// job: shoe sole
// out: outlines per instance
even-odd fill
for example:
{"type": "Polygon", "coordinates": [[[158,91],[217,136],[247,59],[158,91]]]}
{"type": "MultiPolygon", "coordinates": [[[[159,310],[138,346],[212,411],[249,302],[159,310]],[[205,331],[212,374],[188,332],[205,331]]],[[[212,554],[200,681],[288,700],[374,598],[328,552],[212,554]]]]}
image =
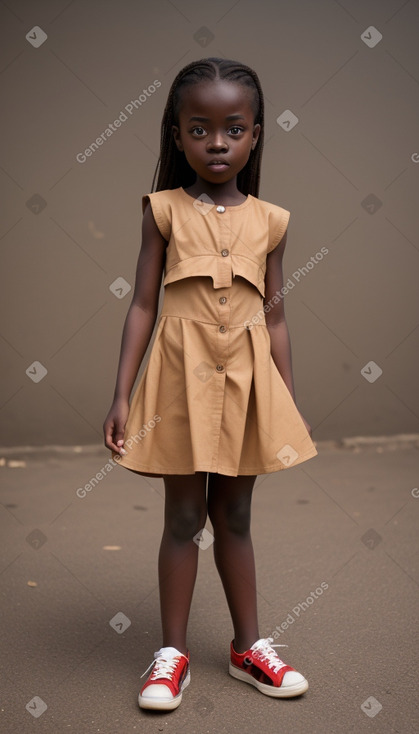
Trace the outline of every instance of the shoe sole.
{"type": "Polygon", "coordinates": [[[279,687],[279,688],[262,683],[258,681],[249,674],[230,663],[229,666],[229,672],[231,676],[239,680],[254,686],[262,693],[269,696],[282,698],[294,697],[303,694],[309,687],[306,679],[297,684],[285,687],[279,687]]]}
{"type": "Polygon", "coordinates": [[[140,708],[156,710],[172,710],[178,707],[181,703],[183,690],[190,684],[190,672],[189,670],[181,686],[179,693],[176,697],[167,700],[142,696],[139,693],[138,700],[140,708]]]}

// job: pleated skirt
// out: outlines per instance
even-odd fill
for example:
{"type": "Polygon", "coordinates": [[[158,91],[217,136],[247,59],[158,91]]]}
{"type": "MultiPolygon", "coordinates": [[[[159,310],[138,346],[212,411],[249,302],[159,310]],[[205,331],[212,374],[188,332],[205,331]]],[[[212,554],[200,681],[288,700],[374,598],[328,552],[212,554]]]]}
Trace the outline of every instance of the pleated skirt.
{"type": "Polygon", "coordinates": [[[292,398],[271,356],[270,337],[266,324],[262,296],[254,286],[240,276],[233,278],[231,287],[214,289],[210,276],[196,276],[181,279],[165,286],[163,302],[149,359],[132,398],[124,437],[126,454],[123,458],[112,452],[112,457],[120,465],[144,475],[161,477],[172,474],[193,474],[198,471],[219,473],[230,476],[266,474],[295,466],[317,455],[317,451],[292,398]]]}

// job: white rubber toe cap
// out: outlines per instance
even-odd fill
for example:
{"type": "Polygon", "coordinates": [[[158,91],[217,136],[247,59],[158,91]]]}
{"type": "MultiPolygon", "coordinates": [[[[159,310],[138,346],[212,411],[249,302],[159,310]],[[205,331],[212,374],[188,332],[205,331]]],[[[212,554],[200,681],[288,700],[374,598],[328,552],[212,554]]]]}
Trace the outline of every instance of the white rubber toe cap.
{"type": "Polygon", "coordinates": [[[173,700],[173,696],[170,690],[166,685],[162,684],[154,684],[147,687],[142,695],[143,698],[149,698],[162,700],[169,701],[173,700]]]}
{"type": "Polygon", "coordinates": [[[281,686],[294,686],[303,683],[305,680],[303,676],[299,673],[295,671],[287,671],[284,675],[283,680],[281,686]]]}

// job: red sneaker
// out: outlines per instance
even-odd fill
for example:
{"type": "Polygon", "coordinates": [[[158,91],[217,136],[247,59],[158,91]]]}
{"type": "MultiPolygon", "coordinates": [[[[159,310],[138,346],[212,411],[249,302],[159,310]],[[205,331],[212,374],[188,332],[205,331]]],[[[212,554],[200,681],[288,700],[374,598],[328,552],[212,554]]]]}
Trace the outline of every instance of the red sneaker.
{"type": "Polygon", "coordinates": [[[153,664],[153,670],[140,692],[138,698],[138,703],[141,708],[164,710],[171,710],[178,707],[182,699],[182,692],[190,682],[189,659],[189,650],[186,656],[173,647],[164,647],[154,653],[154,660],[141,677],[145,675],[153,664]]]}
{"type": "Polygon", "coordinates": [[[284,645],[271,645],[274,639],[270,637],[265,639],[261,639],[254,643],[250,649],[241,654],[236,652],[231,641],[231,661],[229,665],[229,673],[234,677],[255,686],[261,692],[272,697],[292,697],[304,693],[308,688],[308,681],[293,668],[282,661],[273,648],[284,645]]]}

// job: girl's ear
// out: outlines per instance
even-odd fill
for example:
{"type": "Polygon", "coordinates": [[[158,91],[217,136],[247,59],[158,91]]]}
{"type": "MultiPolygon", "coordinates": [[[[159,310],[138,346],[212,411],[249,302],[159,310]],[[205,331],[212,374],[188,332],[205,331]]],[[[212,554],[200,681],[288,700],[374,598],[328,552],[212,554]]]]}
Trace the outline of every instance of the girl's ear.
{"type": "Polygon", "coordinates": [[[179,129],[176,125],[172,125],[172,131],[174,140],[177,147],[179,151],[183,152],[183,146],[180,137],[180,133],[179,129]]]}
{"type": "Polygon", "coordinates": [[[258,122],[258,124],[254,125],[253,131],[252,144],[252,150],[254,150],[257,144],[261,130],[261,126],[258,122]]]}

